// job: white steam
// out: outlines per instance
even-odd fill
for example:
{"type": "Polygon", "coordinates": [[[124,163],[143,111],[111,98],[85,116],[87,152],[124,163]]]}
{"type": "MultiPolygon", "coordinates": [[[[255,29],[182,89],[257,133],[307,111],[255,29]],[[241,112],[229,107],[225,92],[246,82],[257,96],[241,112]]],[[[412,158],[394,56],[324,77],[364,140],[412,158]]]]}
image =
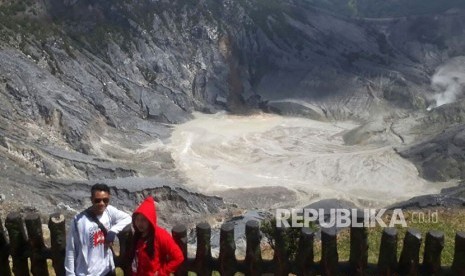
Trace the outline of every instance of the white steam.
{"type": "Polygon", "coordinates": [[[445,64],[438,67],[436,71],[431,80],[431,85],[433,89],[437,92],[433,97],[434,102],[428,108],[428,110],[446,104],[454,102],[463,97],[465,93],[465,56],[460,56],[448,60],[445,64]]]}

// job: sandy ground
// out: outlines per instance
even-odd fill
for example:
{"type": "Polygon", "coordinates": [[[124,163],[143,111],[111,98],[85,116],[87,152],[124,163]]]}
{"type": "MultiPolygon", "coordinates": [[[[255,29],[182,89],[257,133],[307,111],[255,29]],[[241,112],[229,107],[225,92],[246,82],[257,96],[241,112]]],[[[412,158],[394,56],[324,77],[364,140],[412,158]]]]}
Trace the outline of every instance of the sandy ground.
{"type": "Polygon", "coordinates": [[[196,114],[196,119],[176,127],[173,133],[170,147],[177,166],[189,179],[188,186],[203,193],[222,196],[231,201],[251,207],[303,206],[321,199],[332,198],[348,200],[361,207],[381,207],[419,195],[439,192],[446,184],[430,183],[418,176],[418,171],[414,165],[397,154],[394,148],[402,142],[398,139],[365,139],[362,143],[347,145],[342,137],[346,134],[357,135],[353,130],[359,127],[355,122],[322,122],[299,118],[292,118],[266,114],[243,117],[220,114],[212,115],[196,114]]]}

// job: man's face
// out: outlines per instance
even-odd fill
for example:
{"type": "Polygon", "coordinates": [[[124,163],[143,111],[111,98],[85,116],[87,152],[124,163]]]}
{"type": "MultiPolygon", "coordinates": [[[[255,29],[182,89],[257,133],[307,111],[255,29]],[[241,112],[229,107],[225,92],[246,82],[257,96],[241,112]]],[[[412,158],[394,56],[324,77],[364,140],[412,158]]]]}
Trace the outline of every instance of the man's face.
{"type": "Polygon", "coordinates": [[[110,197],[109,193],[104,191],[96,191],[92,194],[91,199],[93,205],[92,208],[93,212],[97,215],[102,215],[106,208],[109,203],[110,197]]]}

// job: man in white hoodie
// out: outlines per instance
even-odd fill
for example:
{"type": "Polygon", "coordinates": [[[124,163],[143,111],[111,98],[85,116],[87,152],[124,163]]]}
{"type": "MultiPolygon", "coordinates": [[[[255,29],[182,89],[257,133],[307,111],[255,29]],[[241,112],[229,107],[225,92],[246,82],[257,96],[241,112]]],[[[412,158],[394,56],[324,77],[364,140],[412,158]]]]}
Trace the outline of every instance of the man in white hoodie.
{"type": "Polygon", "coordinates": [[[110,190],[108,186],[104,184],[94,184],[91,189],[91,200],[93,205],[84,211],[75,216],[71,223],[69,232],[67,236],[65,264],[66,276],[101,276],[114,275],[115,268],[111,246],[116,235],[128,225],[131,224],[132,220],[130,215],[110,205],[110,190]]]}

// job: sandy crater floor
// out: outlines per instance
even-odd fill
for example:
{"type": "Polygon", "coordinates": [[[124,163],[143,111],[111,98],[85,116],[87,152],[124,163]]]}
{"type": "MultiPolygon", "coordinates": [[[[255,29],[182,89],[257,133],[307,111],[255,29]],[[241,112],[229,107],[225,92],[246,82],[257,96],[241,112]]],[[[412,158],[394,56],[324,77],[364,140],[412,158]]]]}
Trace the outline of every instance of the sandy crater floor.
{"type": "Polygon", "coordinates": [[[197,114],[195,119],[175,128],[170,146],[178,169],[189,178],[188,186],[202,193],[221,196],[230,201],[251,207],[273,208],[283,206],[303,206],[321,199],[334,198],[348,200],[361,207],[381,207],[419,195],[439,192],[446,184],[431,183],[419,177],[417,169],[413,164],[399,156],[394,150],[395,142],[358,145],[345,145],[342,135],[359,126],[352,122],[324,122],[265,114],[243,117],[221,113],[213,115],[197,114]]]}

